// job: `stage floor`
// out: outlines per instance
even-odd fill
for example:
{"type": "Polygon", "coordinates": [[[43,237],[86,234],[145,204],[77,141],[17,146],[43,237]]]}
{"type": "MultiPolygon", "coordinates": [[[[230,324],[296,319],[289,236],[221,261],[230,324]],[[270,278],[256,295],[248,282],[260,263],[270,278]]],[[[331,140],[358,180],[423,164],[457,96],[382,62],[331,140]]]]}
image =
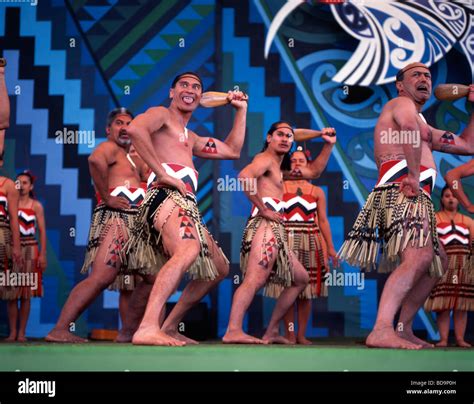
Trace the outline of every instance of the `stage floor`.
{"type": "Polygon", "coordinates": [[[225,345],[218,341],[206,342],[196,346],[174,347],[159,347],[137,346],[104,342],[90,342],[82,345],[70,344],[53,344],[42,341],[29,342],[25,344],[15,343],[0,343],[0,371],[451,371],[474,371],[474,349],[451,348],[414,351],[383,349],[368,349],[359,341],[322,341],[316,340],[312,346],[290,346],[274,345],[266,346],[244,345],[225,345]]]}

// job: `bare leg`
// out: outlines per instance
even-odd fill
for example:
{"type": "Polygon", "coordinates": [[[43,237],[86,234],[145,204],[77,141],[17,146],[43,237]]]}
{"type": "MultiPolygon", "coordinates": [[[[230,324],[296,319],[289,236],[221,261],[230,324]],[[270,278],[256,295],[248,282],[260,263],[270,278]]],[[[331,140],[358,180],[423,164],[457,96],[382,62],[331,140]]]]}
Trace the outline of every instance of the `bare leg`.
{"type": "Polygon", "coordinates": [[[402,255],[402,262],[391,274],[385,284],[380,301],[376,322],[372,331],[367,338],[366,345],[370,347],[389,348],[418,349],[422,348],[422,344],[415,344],[403,338],[399,337],[393,328],[393,323],[395,315],[405,298],[410,292],[420,277],[427,272],[433,257],[433,252],[431,242],[425,247],[421,248],[407,247],[402,255]]]}
{"type": "Polygon", "coordinates": [[[159,316],[159,325],[161,329],[162,327],[166,317],[166,304],[161,311],[160,315],[159,316]]]}
{"type": "Polygon", "coordinates": [[[397,327],[397,332],[398,336],[418,345],[422,345],[423,348],[432,348],[435,346],[417,337],[413,333],[412,326],[414,318],[419,309],[421,308],[439,279],[437,278],[430,277],[428,273],[424,273],[406,297],[403,302],[397,327]]]}
{"type": "Polygon", "coordinates": [[[126,322],[127,318],[130,314],[130,304],[131,298],[133,291],[131,290],[122,290],[120,291],[119,292],[119,313],[122,323],[126,322]]]}
{"type": "Polygon", "coordinates": [[[220,275],[214,281],[209,281],[193,280],[187,284],[180,297],[177,303],[163,324],[162,330],[169,335],[188,344],[198,344],[198,342],[190,338],[185,336],[178,332],[178,327],[185,314],[194,306],[222,280],[226,277],[229,271],[229,266],[220,253],[218,247],[214,241],[208,235],[207,240],[213,261],[220,275]]]}
{"type": "Polygon", "coordinates": [[[158,216],[155,220],[155,228],[161,232],[163,242],[171,258],[166,263],[160,270],[154,283],[143,318],[138,329],[133,336],[132,343],[139,345],[161,345],[182,346],[186,344],[168,335],[160,328],[159,321],[160,314],[170,296],[177,288],[184,274],[196,259],[200,251],[200,245],[195,226],[188,227],[192,220],[186,216],[180,208],[176,207],[173,201],[168,200],[162,208],[158,216]],[[179,232],[184,228],[188,233],[179,232]]]}
{"type": "Polygon", "coordinates": [[[440,340],[436,345],[438,347],[447,347],[448,343],[449,332],[450,326],[450,310],[442,310],[444,311],[437,312],[437,323],[440,334],[441,339],[440,340]]]}
{"type": "Polygon", "coordinates": [[[102,241],[93,264],[91,274],[73,288],[61,312],[60,316],[56,325],[50,333],[46,336],[45,341],[52,342],[81,343],[88,341],[73,334],[69,330],[70,326],[105,288],[112,283],[116,276],[120,262],[119,258],[115,260],[116,266],[114,267],[107,264],[110,260],[111,256],[119,252],[114,250],[113,237],[114,231],[110,229],[102,241]]]}
{"type": "Polygon", "coordinates": [[[18,302],[17,298],[12,300],[7,301],[7,309],[9,324],[10,332],[9,336],[4,340],[8,342],[13,342],[16,340],[17,336],[18,311],[18,302]]]}
{"type": "Polygon", "coordinates": [[[293,304],[290,308],[284,317],[285,334],[285,338],[289,340],[292,344],[296,344],[295,325],[296,327],[295,321],[295,317],[294,313],[297,308],[297,304],[293,304]]]}
{"type": "Polygon", "coordinates": [[[311,345],[312,343],[311,341],[305,338],[306,332],[307,327],[311,313],[311,307],[312,299],[297,299],[298,311],[298,329],[297,340],[298,344],[307,345],[311,345]]]}
{"type": "Polygon", "coordinates": [[[472,345],[465,341],[464,338],[467,322],[467,311],[454,310],[453,314],[454,320],[454,334],[455,332],[456,343],[459,347],[470,348],[472,345]]]}
{"type": "Polygon", "coordinates": [[[149,296],[156,277],[151,275],[146,277],[140,282],[136,286],[132,293],[130,298],[128,315],[122,320],[122,328],[119,332],[115,342],[122,343],[127,343],[132,341],[133,334],[135,333],[143,317],[149,296]]]}
{"type": "MultiPolygon", "coordinates": [[[[401,337],[415,344],[420,345],[424,348],[434,348],[434,345],[427,342],[415,336],[413,333],[412,327],[414,318],[419,309],[421,308],[439,279],[437,278],[430,277],[428,273],[424,273],[403,301],[398,324],[397,327],[397,334],[401,337]]],[[[440,245],[440,257],[445,271],[447,271],[448,263],[448,259],[443,247],[440,245]]]]}
{"type": "Polygon", "coordinates": [[[278,329],[278,325],[287,311],[294,303],[299,295],[307,285],[309,281],[309,276],[307,272],[298,260],[294,254],[290,250],[290,255],[292,259],[294,275],[294,283],[289,287],[284,289],[277,301],[268,326],[266,331],[262,339],[269,343],[275,343],[290,344],[290,341],[279,335],[278,329]]]}
{"type": "Polygon", "coordinates": [[[19,330],[17,338],[17,341],[21,342],[25,342],[27,341],[26,334],[26,327],[29,316],[30,310],[30,302],[31,302],[30,298],[25,298],[27,299],[20,299],[19,322],[19,330]]]}
{"type": "Polygon", "coordinates": [[[252,242],[250,254],[246,274],[242,283],[234,293],[228,327],[222,341],[226,343],[261,344],[265,343],[263,340],[250,336],[243,331],[243,321],[245,314],[255,295],[265,284],[269,276],[275,262],[278,251],[275,241],[272,236],[272,232],[269,224],[264,219],[256,232],[252,242]],[[271,252],[266,255],[267,260],[263,260],[262,258],[266,251],[271,248],[271,252]]]}

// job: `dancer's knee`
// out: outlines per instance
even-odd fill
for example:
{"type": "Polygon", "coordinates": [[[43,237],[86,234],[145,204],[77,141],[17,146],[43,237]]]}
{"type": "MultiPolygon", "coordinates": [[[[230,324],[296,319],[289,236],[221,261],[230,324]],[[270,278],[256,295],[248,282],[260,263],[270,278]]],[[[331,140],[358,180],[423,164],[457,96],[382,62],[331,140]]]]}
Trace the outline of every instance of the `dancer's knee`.
{"type": "Polygon", "coordinates": [[[223,263],[219,265],[218,264],[217,269],[218,273],[217,280],[220,281],[224,279],[228,276],[229,272],[229,264],[227,263],[223,263]]]}
{"type": "Polygon", "coordinates": [[[172,257],[179,257],[180,261],[183,263],[183,267],[187,268],[193,264],[198,258],[200,253],[201,247],[199,241],[187,241],[181,245],[173,252],[172,257]]]}

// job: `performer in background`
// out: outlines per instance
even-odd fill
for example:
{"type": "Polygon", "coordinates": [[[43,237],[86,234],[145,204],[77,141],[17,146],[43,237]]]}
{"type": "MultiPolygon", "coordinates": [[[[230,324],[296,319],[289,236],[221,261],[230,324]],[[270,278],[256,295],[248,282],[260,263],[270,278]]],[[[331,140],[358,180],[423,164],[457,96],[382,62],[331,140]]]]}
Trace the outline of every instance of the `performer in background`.
{"type": "Polygon", "coordinates": [[[318,178],[325,168],[336,139],[334,129],[323,136],[326,142],[320,155],[306,167],[295,168],[290,175],[289,153],[294,137],[294,130],[287,121],[274,122],[268,131],[262,152],[256,155],[251,163],[240,172],[239,178],[245,184],[256,184],[251,187],[246,187],[245,192],[253,205],[252,210],[243,234],[241,250],[241,270],[244,276],[243,281],[234,294],[228,327],[223,339],[223,343],[241,343],[248,344],[277,343],[290,344],[289,340],[279,335],[278,325],[295,301],[298,296],[307,286],[309,279],[308,273],[288,247],[287,234],[283,225],[284,206],[283,197],[283,171],[291,178],[318,178]],[[270,322],[262,339],[256,338],[243,332],[243,320],[246,312],[258,290],[265,286],[265,295],[278,297],[270,322]]]}
{"type": "Polygon", "coordinates": [[[466,163],[454,168],[447,172],[445,176],[445,180],[447,184],[450,188],[454,196],[459,202],[469,213],[474,214],[474,205],[469,199],[464,191],[461,181],[461,179],[470,176],[474,175],[474,159],[472,159],[466,163]]]}
{"type": "MultiPolygon", "coordinates": [[[[0,175],[0,270],[5,279],[10,279],[10,275],[18,273],[22,268],[22,260],[19,228],[18,219],[18,211],[19,193],[14,182],[10,179],[0,175]]],[[[11,342],[15,341],[17,337],[18,309],[16,305],[17,301],[16,296],[16,287],[6,284],[0,287],[0,299],[4,300],[8,300],[7,307],[9,321],[10,333],[6,341],[11,342]]]]}
{"type": "MultiPolygon", "coordinates": [[[[308,322],[311,314],[311,301],[316,298],[328,296],[324,276],[329,269],[328,258],[332,261],[333,265],[337,266],[337,260],[326,212],[326,198],[323,190],[306,180],[295,180],[285,181],[283,199],[285,205],[284,224],[287,232],[289,248],[308,272],[309,278],[309,284],[298,297],[294,305],[289,309],[284,318],[286,338],[291,342],[306,345],[312,344],[305,336],[308,322]],[[297,313],[297,333],[295,336],[295,309],[297,313]]],[[[300,145],[290,158],[292,172],[301,167],[306,167],[309,163],[309,156],[300,145]]],[[[321,133],[332,130],[330,128],[324,128],[321,133]]]]}
{"type": "Polygon", "coordinates": [[[459,213],[459,203],[448,186],[444,186],[441,195],[441,209],[436,213],[437,229],[438,235],[448,257],[448,270],[438,282],[432,291],[425,305],[425,310],[437,312],[437,321],[441,339],[435,346],[442,347],[447,347],[450,324],[450,312],[453,311],[454,331],[457,345],[461,347],[472,347],[464,339],[467,322],[467,311],[474,311],[474,266],[469,262],[473,252],[472,248],[474,241],[474,221],[470,218],[459,213]]]}
{"type": "Polygon", "coordinates": [[[47,266],[46,249],[46,230],[43,206],[39,201],[35,199],[33,192],[35,178],[29,171],[25,171],[17,175],[16,183],[19,187],[20,195],[18,207],[18,217],[22,258],[23,264],[18,273],[27,275],[22,278],[27,282],[11,289],[8,295],[8,310],[9,318],[11,315],[10,327],[16,327],[16,319],[18,319],[18,330],[13,333],[10,330],[10,338],[15,333],[17,342],[26,342],[26,328],[30,311],[30,299],[33,297],[43,297],[42,276],[47,266]],[[36,237],[37,231],[39,232],[39,245],[36,237]]]}
{"type": "MultiPolygon", "coordinates": [[[[135,272],[121,259],[120,252],[129,236],[130,229],[133,227],[138,210],[138,206],[144,197],[144,190],[140,187],[141,181],[146,178],[147,168],[139,159],[134,160],[129,154],[130,142],[126,129],[134,116],[124,108],[117,108],[110,112],[107,119],[107,140],[99,145],[89,157],[89,167],[97,194],[98,203],[93,213],[85,259],[81,272],[85,273],[92,267],[90,275],[73,288],[63,308],[56,325],[45,339],[50,342],[59,342],[80,343],[86,340],[70,332],[71,325],[102,291],[114,282],[118,274],[123,275],[122,282],[133,282],[135,272]]],[[[121,307],[122,320],[126,323],[129,312],[128,305],[121,307]]]]}
{"type": "MultiPolygon", "coordinates": [[[[131,273],[127,270],[126,273],[119,273],[112,284],[108,286],[108,290],[119,291],[119,314],[123,325],[114,341],[120,343],[131,342],[131,335],[126,331],[129,323],[132,310],[131,303],[133,292],[136,288],[143,280],[140,275],[131,273]]],[[[138,197],[129,199],[131,208],[138,208],[143,201],[147,186],[145,179],[149,174],[149,169],[136,152],[132,144],[130,146],[128,153],[131,163],[136,167],[140,167],[141,177],[140,187],[129,190],[136,193],[138,197]]],[[[145,282],[142,286],[144,295],[142,299],[142,307],[145,303],[151,289],[151,284],[145,282]]],[[[101,197],[98,194],[98,199],[101,197]]]]}

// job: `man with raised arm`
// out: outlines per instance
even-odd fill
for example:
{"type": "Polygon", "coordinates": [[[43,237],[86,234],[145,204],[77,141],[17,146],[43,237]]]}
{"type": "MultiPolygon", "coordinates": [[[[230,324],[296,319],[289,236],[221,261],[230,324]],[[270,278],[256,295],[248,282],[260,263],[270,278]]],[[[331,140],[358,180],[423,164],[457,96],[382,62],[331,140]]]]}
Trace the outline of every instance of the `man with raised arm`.
{"type": "MultiPolygon", "coordinates": [[[[374,144],[375,160],[379,170],[379,178],[338,255],[350,264],[369,270],[375,266],[380,247],[382,256],[378,268],[378,272],[391,272],[382,292],[375,324],[365,343],[370,347],[416,349],[433,346],[416,337],[412,331],[412,324],[415,314],[423,304],[447,265],[446,255],[440,246],[436,230],[435,215],[430,195],[435,183],[436,171],[432,150],[455,154],[472,155],[474,151],[474,119],[472,114],[469,122],[460,137],[449,132],[431,127],[421,114],[422,108],[431,95],[432,87],[430,68],[421,63],[411,63],[399,71],[396,80],[398,96],[385,105],[377,122],[374,133],[374,144]],[[393,324],[396,313],[401,307],[401,311],[396,332],[393,324]]],[[[468,100],[474,102],[474,85],[471,85],[468,100]]]]}
{"type": "Polygon", "coordinates": [[[283,178],[284,172],[288,178],[318,178],[326,166],[336,139],[334,128],[323,129],[322,136],[326,143],[317,159],[297,171],[290,173],[289,153],[294,137],[294,130],[288,122],[280,121],[272,124],[267,134],[263,151],[255,156],[252,162],[241,171],[239,178],[246,184],[256,184],[256,192],[254,186],[244,189],[253,206],[243,236],[241,250],[241,269],[244,276],[243,282],[234,294],[228,328],[223,338],[223,343],[241,343],[248,344],[277,343],[290,344],[289,340],[279,335],[278,324],[308,283],[309,279],[308,273],[288,247],[286,231],[282,223],[285,206],[283,200],[283,178]],[[275,289],[279,296],[266,332],[262,339],[256,338],[243,332],[243,320],[246,312],[258,290],[265,286],[266,295],[276,296],[275,289]]]}
{"type": "Polygon", "coordinates": [[[148,182],[149,186],[139,219],[139,223],[125,249],[125,254],[135,267],[152,274],[159,268],[142,321],[133,336],[132,343],[140,345],[164,345],[179,346],[196,342],[178,333],[177,326],[187,311],[196,304],[221,280],[228,274],[228,261],[202,222],[195,197],[198,181],[198,173],[194,167],[193,156],[209,159],[235,159],[239,158],[245,135],[247,106],[246,97],[242,92],[229,92],[228,99],[235,111],[233,126],[225,141],[200,137],[186,127],[193,112],[199,105],[203,89],[202,80],[195,72],[185,72],[174,78],[170,91],[171,103],[169,107],[153,107],[135,118],[128,128],[128,132],[138,153],[153,171],[148,182]],[[184,289],[178,302],[163,324],[159,325],[159,317],[168,299],[175,291],[185,273],[192,279],[184,289]]]}

